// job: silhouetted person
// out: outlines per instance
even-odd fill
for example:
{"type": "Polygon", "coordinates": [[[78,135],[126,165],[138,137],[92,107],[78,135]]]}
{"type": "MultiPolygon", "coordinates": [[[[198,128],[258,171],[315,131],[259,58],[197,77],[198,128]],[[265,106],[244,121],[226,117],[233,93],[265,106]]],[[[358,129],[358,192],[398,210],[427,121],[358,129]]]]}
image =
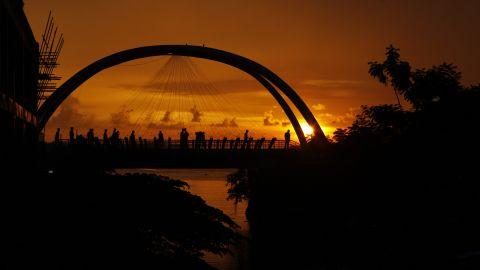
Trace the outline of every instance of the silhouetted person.
{"type": "Polygon", "coordinates": [[[185,137],[186,129],[184,128],[183,127],[180,133],[180,148],[183,149],[186,147],[185,144],[185,137]]]}
{"type": "Polygon", "coordinates": [[[189,134],[186,128],[183,128],[180,134],[180,140],[181,148],[184,149],[188,149],[188,140],[189,134]]]}
{"type": "Polygon", "coordinates": [[[167,146],[168,149],[171,149],[171,141],[172,141],[171,137],[168,137],[167,146]]]}
{"type": "Polygon", "coordinates": [[[214,141],[213,137],[210,137],[208,144],[208,149],[212,149],[213,141],[214,141]]]}
{"type": "Polygon", "coordinates": [[[77,144],[85,144],[85,140],[86,141],[84,136],[81,134],[80,134],[76,136],[76,140],[75,138],[77,144]]]}
{"type": "Polygon", "coordinates": [[[195,139],[195,148],[198,149],[205,148],[204,142],[205,140],[205,133],[200,131],[195,133],[196,138],[195,139]]]}
{"type": "Polygon", "coordinates": [[[241,148],[244,149],[248,146],[247,145],[249,137],[249,130],[246,130],[244,134],[243,140],[241,148]]]}
{"type": "Polygon", "coordinates": [[[119,141],[121,140],[120,135],[120,131],[118,130],[116,130],[115,134],[114,138],[115,136],[115,140],[117,144],[118,144],[122,143],[119,141]]]}
{"type": "Polygon", "coordinates": [[[61,137],[60,132],[60,128],[57,128],[57,132],[56,130],[54,141],[55,139],[55,144],[59,145],[60,143],[61,137]]]}
{"type": "Polygon", "coordinates": [[[138,139],[139,143],[139,148],[142,149],[143,147],[143,140],[141,136],[140,135],[138,139]]]}
{"type": "Polygon", "coordinates": [[[163,131],[159,131],[158,138],[158,143],[161,149],[162,147],[163,149],[165,142],[164,136],[162,132],[163,131]]]}
{"type": "Polygon", "coordinates": [[[125,147],[128,147],[129,143],[129,139],[126,135],[124,138],[124,141],[125,147]]]}
{"type": "Polygon", "coordinates": [[[132,131],[129,138],[129,142],[132,148],[134,148],[136,145],[136,141],[135,132],[133,129],[132,131]]]}
{"type": "Polygon", "coordinates": [[[274,145],[275,147],[275,143],[277,139],[276,137],[273,137],[271,141],[270,142],[269,147],[268,145],[268,149],[272,149],[275,148],[274,145]]]}
{"type": "Polygon", "coordinates": [[[117,136],[117,130],[118,129],[114,128],[112,133],[110,137],[110,143],[111,141],[112,145],[116,145],[118,142],[119,138],[115,137],[117,136]]]}
{"type": "Polygon", "coordinates": [[[109,145],[109,139],[107,131],[107,129],[104,129],[103,138],[103,144],[105,145],[109,145]]]}
{"type": "Polygon", "coordinates": [[[87,133],[87,143],[90,144],[94,144],[94,140],[95,136],[94,135],[94,131],[93,129],[89,129],[89,131],[87,133]]]}
{"type": "Polygon", "coordinates": [[[284,136],[285,142],[284,148],[287,149],[289,148],[290,140],[290,130],[287,130],[287,131],[284,136]]]}
{"type": "Polygon", "coordinates": [[[264,143],[266,139],[264,138],[266,137],[262,137],[259,142],[258,149],[262,149],[264,143]]]}
{"type": "Polygon", "coordinates": [[[74,128],[72,127],[70,127],[69,136],[69,143],[73,145],[75,143],[75,139],[74,128]]]}

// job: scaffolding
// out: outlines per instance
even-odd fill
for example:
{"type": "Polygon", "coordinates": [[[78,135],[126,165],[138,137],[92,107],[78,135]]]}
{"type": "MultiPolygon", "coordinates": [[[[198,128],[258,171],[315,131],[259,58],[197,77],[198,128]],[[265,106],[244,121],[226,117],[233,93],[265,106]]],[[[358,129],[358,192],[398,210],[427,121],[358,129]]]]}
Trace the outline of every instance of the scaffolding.
{"type": "Polygon", "coordinates": [[[39,70],[37,99],[38,101],[37,107],[38,106],[53,93],[56,89],[57,82],[62,78],[54,73],[54,72],[58,65],[58,59],[64,44],[64,39],[63,34],[58,34],[58,27],[55,26],[54,19],[50,11],[45,29],[43,33],[39,53],[39,70]]]}

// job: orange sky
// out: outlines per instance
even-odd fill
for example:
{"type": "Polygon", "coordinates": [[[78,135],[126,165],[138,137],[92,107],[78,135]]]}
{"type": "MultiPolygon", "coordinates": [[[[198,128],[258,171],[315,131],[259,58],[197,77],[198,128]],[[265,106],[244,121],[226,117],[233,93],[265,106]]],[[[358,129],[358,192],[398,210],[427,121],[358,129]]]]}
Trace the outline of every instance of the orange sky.
{"type": "MultiPolygon", "coordinates": [[[[352,120],[356,110],[363,104],[394,103],[395,99],[391,90],[380,85],[368,76],[367,61],[383,59],[384,48],[391,43],[400,48],[402,56],[411,62],[414,67],[426,67],[446,61],[455,63],[463,73],[465,84],[477,83],[480,63],[480,16],[480,0],[451,1],[442,0],[406,1],[370,0],[364,1],[327,1],[317,0],[289,1],[257,0],[253,1],[121,0],[88,0],[76,1],[54,0],[25,0],[25,10],[38,40],[46,21],[49,9],[53,11],[56,22],[65,36],[66,41],[57,73],[66,79],[83,67],[102,57],[121,50],[147,45],[168,44],[201,44],[243,55],[268,67],[293,86],[314,112],[321,125],[330,133],[337,127],[347,126],[352,120]]],[[[68,107],[48,127],[77,125],[81,131],[90,126],[99,129],[112,128],[112,114],[118,114],[132,92],[148,82],[167,58],[139,60],[101,73],[82,86],[67,103],[68,107]]],[[[232,68],[202,60],[195,62],[212,82],[243,111],[244,116],[231,114],[231,118],[248,119],[254,122],[243,122],[260,135],[282,136],[284,129],[281,125],[264,126],[266,118],[273,123],[286,121],[286,117],[265,90],[246,75],[232,68]]]]}

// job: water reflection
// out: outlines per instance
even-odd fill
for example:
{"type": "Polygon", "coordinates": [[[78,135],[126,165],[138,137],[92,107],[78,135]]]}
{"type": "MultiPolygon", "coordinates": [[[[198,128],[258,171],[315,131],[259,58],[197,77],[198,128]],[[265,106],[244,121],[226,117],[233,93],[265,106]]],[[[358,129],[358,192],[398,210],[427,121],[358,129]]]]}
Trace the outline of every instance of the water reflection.
{"type": "MultiPolygon", "coordinates": [[[[127,170],[117,170],[121,173],[127,172],[136,173],[149,173],[167,176],[174,179],[178,179],[187,182],[190,186],[190,192],[203,198],[209,205],[219,209],[229,216],[241,227],[240,231],[246,236],[248,236],[248,223],[246,219],[245,212],[247,206],[246,202],[241,202],[236,205],[231,201],[227,201],[227,192],[226,179],[227,175],[236,171],[236,169],[133,169],[127,170]]],[[[207,253],[205,259],[209,264],[221,270],[239,270],[247,269],[247,252],[246,243],[239,247],[232,247],[232,255],[225,255],[223,258],[214,254],[207,253]]]]}

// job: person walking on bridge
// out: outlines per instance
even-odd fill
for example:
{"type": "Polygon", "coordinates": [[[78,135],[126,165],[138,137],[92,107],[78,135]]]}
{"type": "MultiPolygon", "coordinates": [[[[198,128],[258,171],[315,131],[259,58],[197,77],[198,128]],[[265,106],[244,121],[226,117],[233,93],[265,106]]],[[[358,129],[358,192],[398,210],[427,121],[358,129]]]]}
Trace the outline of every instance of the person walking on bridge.
{"type": "Polygon", "coordinates": [[[246,130],[244,134],[244,138],[242,146],[242,149],[245,149],[247,145],[249,138],[249,130],[246,130]]]}
{"type": "Polygon", "coordinates": [[[70,127],[69,134],[69,141],[70,145],[73,145],[75,142],[75,140],[74,127],[70,127]]]}
{"type": "Polygon", "coordinates": [[[136,141],[135,132],[133,129],[132,131],[129,138],[131,147],[134,148],[135,148],[136,144],[136,141]]]}
{"type": "Polygon", "coordinates": [[[287,149],[289,148],[290,140],[290,130],[287,130],[287,131],[284,136],[285,141],[285,145],[284,148],[287,149]]]}
{"type": "Polygon", "coordinates": [[[188,140],[189,134],[186,128],[183,128],[180,134],[180,144],[182,149],[188,149],[188,140]]]}
{"type": "Polygon", "coordinates": [[[60,128],[57,128],[55,135],[54,141],[55,139],[55,144],[59,145],[60,144],[61,136],[60,132],[60,128]]]}
{"type": "Polygon", "coordinates": [[[107,131],[107,129],[104,129],[103,138],[103,145],[108,145],[109,143],[109,139],[107,131]]]}
{"type": "Polygon", "coordinates": [[[94,131],[93,129],[89,129],[88,133],[87,134],[87,143],[91,145],[93,145],[95,140],[94,131]]]}
{"type": "Polygon", "coordinates": [[[120,139],[116,137],[117,135],[117,130],[118,129],[114,128],[110,137],[110,143],[111,141],[112,145],[116,145],[117,143],[117,139],[120,139]]]}
{"type": "Polygon", "coordinates": [[[165,143],[165,141],[164,136],[162,131],[159,131],[158,138],[158,143],[160,148],[163,148],[165,143]]]}

